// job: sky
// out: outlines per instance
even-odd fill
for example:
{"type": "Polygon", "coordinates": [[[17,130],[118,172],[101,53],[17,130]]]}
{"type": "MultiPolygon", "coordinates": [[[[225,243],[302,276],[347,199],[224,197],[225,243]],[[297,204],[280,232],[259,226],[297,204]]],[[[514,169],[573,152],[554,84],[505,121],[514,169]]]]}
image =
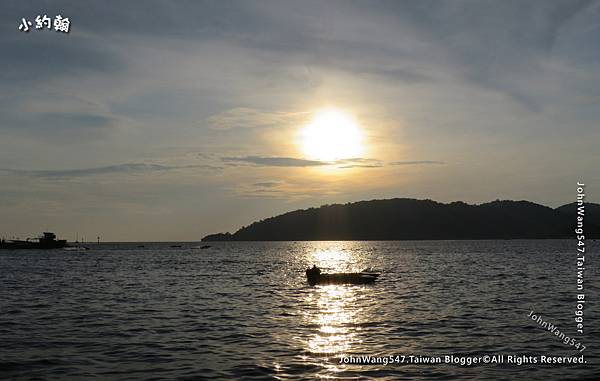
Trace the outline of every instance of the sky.
{"type": "MultiPolygon", "coordinates": [[[[3,1],[0,22],[0,236],[31,237],[49,229],[64,238],[111,241],[200,240],[205,234],[235,230],[254,221],[296,209],[335,203],[398,197],[481,203],[501,199],[525,199],[553,207],[576,201],[576,181],[585,182],[588,201],[599,201],[600,183],[600,2],[571,0],[493,1],[237,1],[3,1]],[[303,148],[303,134],[323,110],[335,110],[357,128],[360,149],[345,156],[316,157],[303,148]],[[34,28],[36,15],[69,17],[70,33],[34,28]],[[34,23],[28,33],[18,30],[22,17],[34,23]]],[[[341,131],[326,149],[335,154],[350,136],[341,131]]]]}

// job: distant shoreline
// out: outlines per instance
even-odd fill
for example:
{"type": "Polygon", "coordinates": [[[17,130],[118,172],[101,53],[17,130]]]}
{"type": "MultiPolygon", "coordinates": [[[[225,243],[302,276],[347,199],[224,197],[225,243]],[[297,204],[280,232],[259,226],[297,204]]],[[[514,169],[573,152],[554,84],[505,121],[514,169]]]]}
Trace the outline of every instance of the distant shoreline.
{"type": "MultiPolygon", "coordinates": [[[[435,201],[400,198],[395,199],[362,201],[344,204],[327,205],[316,208],[297,210],[255,222],[232,233],[218,233],[205,236],[201,242],[236,241],[268,241],[388,241],[461,240],[563,239],[572,238],[574,229],[573,216],[576,212],[576,204],[572,203],[555,208],[548,207],[528,201],[497,200],[492,202],[476,205],[468,204],[463,202],[441,203],[435,201]]],[[[590,221],[589,238],[600,238],[600,204],[587,203],[588,211],[587,221],[590,221]]]]}
{"type": "MultiPolygon", "coordinates": [[[[497,239],[493,238],[471,239],[387,239],[341,240],[332,239],[330,240],[254,240],[208,241],[120,241],[109,241],[98,243],[94,242],[89,244],[85,243],[88,248],[92,248],[100,246],[117,245],[121,244],[126,245],[133,245],[137,244],[144,245],[169,245],[173,244],[190,245],[196,245],[208,242],[216,244],[221,243],[251,243],[290,242],[418,242],[437,241],[441,242],[448,241],[448,242],[455,241],[533,241],[531,240],[548,241],[555,240],[557,241],[572,240],[572,237],[555,238],[551,237],[549,238],[517,238],[497,239]]],[[[594,242],[598,239],[593,237],[590,241],[594,242]]],[[[69,245],[75,245],[75,242],[68,242],[69,245]]]]}

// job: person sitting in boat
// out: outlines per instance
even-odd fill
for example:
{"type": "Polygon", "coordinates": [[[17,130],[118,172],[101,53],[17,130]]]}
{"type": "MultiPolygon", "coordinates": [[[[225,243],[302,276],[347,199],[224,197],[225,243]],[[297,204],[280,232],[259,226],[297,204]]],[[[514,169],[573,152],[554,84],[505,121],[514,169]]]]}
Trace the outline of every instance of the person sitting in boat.
{"type": "Polygon", "coordinates": [[[321,269],[319,268],[315,265],[313,265],[312,268],[308,268],[306,271],[307,276],[314,277],[318,278],[319,277],[321,273],[321,269]]]}
{"type": "Polygon", "coordinates": [[[313,284],[317,283],[321,273],[321,269],[320,269],[315,265],[312,266],[314,267],[306,269],[306,275],[309,282],[309,283],[313,284]]]}

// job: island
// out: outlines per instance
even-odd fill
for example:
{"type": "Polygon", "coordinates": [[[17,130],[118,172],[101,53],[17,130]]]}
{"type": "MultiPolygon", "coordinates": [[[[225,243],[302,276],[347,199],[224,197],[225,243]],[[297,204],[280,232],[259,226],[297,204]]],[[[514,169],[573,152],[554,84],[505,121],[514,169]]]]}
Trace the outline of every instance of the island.
{"type": "MultiPolygon", "coordinates": [[[[362,201],[343,204],[326,205],[316,208],[297,210],[255,222],[238,230],[234,233],[220,233],[205,236],[201,241],[301,241],[324,240],[455,240],[478,239],[538,239],[573,238],[576,219],[577,207],[576,203],[569,204],[554,208],[527,201],[500,200],[479,204],[469,204],[460,201],[448,203],[442,203],[427,199],[396,198],[392,199],[362,201]]],[[[587,238],[597,238],[600,234],[600,204],[585,203],[585,229],[587,238]]]]}

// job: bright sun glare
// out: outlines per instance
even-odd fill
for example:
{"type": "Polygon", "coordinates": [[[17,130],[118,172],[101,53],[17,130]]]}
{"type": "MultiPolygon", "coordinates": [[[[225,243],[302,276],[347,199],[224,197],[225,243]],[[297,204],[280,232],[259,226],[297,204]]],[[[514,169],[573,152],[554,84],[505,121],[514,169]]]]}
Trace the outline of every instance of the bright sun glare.
{"type": "Polygon", "coordinates": [[[360,157],[363,151],[362,140],[362,134],[355,120],[349,115],[337,109],[326,109],[317,112],[313,119],[301,132],[301,148],[307,158],[315,160],[330,161],[351,158],[360,157]]]}

